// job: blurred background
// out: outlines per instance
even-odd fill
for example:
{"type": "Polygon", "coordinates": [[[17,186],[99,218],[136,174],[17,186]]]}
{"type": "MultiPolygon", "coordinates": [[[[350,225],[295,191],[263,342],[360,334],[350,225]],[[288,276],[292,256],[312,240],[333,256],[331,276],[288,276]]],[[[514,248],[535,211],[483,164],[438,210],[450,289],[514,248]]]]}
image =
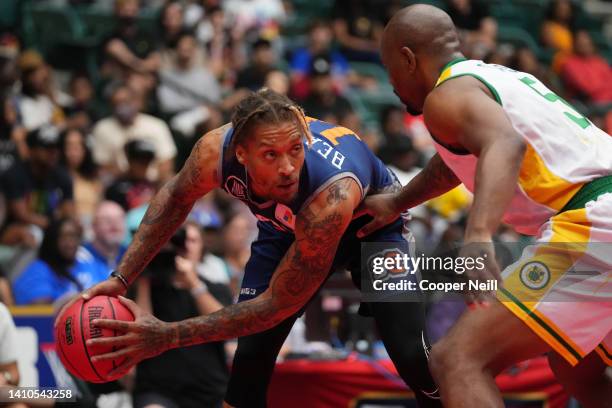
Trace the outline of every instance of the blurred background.
{"type": "MultiPolygon", "coordinates": [[[[223,397],[233,342],[189,349],[145,364],[122,381],[97,387],[69,377],[54,356],[51,331],[53,312],[70,296],[106,278],[121,257],[156,190],[180,169],[199,136],[229,121],[233,107],[249,92],[265,86],[299,101],[308,115],[353,129],[406,184],[436,151],[422,118],[408,115],[393,93],[377,51],[383,27],[396,10],[417,1],[394,0],[0,0],[0,299],[9,309],[0,304],[0,372],[10,372],[0,384],[63,385],[78,390],[81,406],[146,406],[149,390],[169,388],[167,398],[180,406],[215,406],[223,397]],[[185,364],[194,364],[192,371],[174,372],[185,364]]],[[[464,55],[533,74],[609,134],[612,127],[612,1],[599,0],[423,0],[446,10],[459,28],[464,55]]],[[[395,406],[414,406],[390,365],[372,322],[356,316],[360,297],[347,275],[338,272],[323,288],[294,329],[282,353],[273,393],[278,407],[296,385],[344,384],[303,406],[340,406],[366,392],[387,392],[395,406]],[[350,391],[350,378],[341,373],[371,375],[373,383],[350,391]],[[342,362],[343,366],[317,366],[320,361],[342,362]],[[310,370],[290,362],[312,361],[310,370]]],[[[131,296],[163,320],[177,320],[213,311],[236,300],[243,272],[256,231],[255,222],[245,206],[217,191],[198,201],[184,227],[132,288],[131,296]],[[205,281],[213,298],[204,301],[191,294],[205,281]]],[[[471,197],[460,187],[413,210],[412,226],[419,254],[441,254],[461,238],[471,197]]],[[[437,302],[433,299],[429,309],[430,335],[434,340],[443,334],[462,311],[462,302],[437,302]]],[[[565,406],[569,402],[539,362],[549,391],[527,386],[519,392],[541,391],[547,406],[565,406]]],[[[496,236],[499,241],[525,243],[529,240],[502,226],[496,236]]],[[[514,399],[510,406],[544,406],[525,398],[514,399]]],[[[351,406],[387,406],[384,401],[359,402],[351,406]]],[[[534,373],[523,367],[513,374],[534,373]]]]}

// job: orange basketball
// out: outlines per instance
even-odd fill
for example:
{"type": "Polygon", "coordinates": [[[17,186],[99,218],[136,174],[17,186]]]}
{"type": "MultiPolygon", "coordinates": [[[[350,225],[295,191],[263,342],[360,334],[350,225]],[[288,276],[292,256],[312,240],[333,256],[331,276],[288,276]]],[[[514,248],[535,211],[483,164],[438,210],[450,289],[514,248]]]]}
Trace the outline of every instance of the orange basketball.
{"type": "Polygon", "coordinates": [[[65,368],[73,375],[88,382],[98,383],[111,381],[120,377],[110,378],[106,376],[114,368],[123,362],[124,357],[114,360],[92,362],[90,356],[113,351],[112,347],[89,347],[85,344],[88,339],[114,336],[120,334],[113,330],[92,327],[91,322],[96,319],[113,319],[127,321],[133,321],[134,317],[129,309],[116,298],[107,296],[97,296],[85,302],[81,298],[64,311],[57,319],[55,334],[57,352],[65,368]]]}

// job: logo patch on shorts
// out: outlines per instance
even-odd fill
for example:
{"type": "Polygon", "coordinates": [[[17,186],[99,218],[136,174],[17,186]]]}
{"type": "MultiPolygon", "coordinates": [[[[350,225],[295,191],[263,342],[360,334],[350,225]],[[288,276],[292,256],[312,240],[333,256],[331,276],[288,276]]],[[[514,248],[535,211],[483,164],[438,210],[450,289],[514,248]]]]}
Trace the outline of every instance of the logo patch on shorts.
{"type": "Polygon", "coordinates": [[[545,287],[549,283],[550,279],[550,272],[547,266],[540,262],[534,261],[526,264],[521,268],[520,273],[520,278],[523,284],[529,288],[535,290],[539,290],[545,287]]]}

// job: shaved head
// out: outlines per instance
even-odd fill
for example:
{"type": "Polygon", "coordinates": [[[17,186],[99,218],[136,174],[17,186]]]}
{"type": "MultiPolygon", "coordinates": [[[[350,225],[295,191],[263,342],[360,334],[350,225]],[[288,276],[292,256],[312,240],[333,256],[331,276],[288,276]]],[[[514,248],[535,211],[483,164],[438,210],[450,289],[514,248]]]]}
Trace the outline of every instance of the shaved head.
{"type": "Polygon", "coordinates": [[[449,15],[438,7],[422,4],[418,4],[400,9],[391,19],[385,29],[382,41],[382,46],[399,47],[408,47],[415,53],[426,53],[430,54],[459,52],[459,38],[455,27],[449,15]]]}
{"type": "Polygon", "coordinates": [[[408,111],[413,114],[421,114],[424,101],[427,95],[433,88],[443,66],[450,61],[462,56],[457,31],[449,15],[442,10],[433,6],[420,4],[400,9],[391,19],[385,28],[382,39],[381,48],[381,58],[389,74],[391,83],[400,100],[405,104],[408,111]]]}

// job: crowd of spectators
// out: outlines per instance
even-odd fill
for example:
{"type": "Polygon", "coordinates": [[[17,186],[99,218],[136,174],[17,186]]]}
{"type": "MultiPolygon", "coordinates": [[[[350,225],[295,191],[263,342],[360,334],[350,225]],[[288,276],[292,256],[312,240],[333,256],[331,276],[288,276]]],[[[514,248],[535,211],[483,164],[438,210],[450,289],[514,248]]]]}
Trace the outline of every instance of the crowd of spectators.
{"type": "MultiPolygon", "coordinates": [[[[7,305],[60,304],[75,293],[105,279],[120,259],[149,202],[161,184],[169,180],[181,166],[198,137],[228,121],[234,106],[249,92],[265,86],[298,100],[308,115],[354,129],[406,184],[433,154],[433,144],[421,118],[411,116],[398,104],[390,104],[373,113],[377,123],[366,122],[353,95],[387,93],[390,85],[357,67],[362,63],[382,71],[377,45],[385,24],[396,9],[411,1],[336,0],[327,14],[314,17],[297,37],[283,34],[296,18],[298,2],[275,0],[114,0],[111,11],[116,24],[112,33],[96,42],[97,71],[93,74],[76,61],[73,69],[55,67],[35,44],[25,41],[20,23],[0,33],[0,300],[7,305]],[[139,16],[150,11],[158,18],[153,32],[138,24],[139,16]]],[[[499,42],[499,24],[485,0],[441,0],[460,31],[464,55],[531,73],[561,96],[590,110],[593,122],[610,132],[612,125],[612,71],[609,63],[597,50],[590,31],[576,25],[577,4],[567,0],[551,0],[539,29],[539,45],[553,56],[545,61],[530,47],[499,42]]],[[[255,221],[242,205],[216,191],[198,202],[183,229],[185,235],[168,267],[173,270],[173,278],[159,280],[150,273],[137,282],[134,297],[162,319],[173,320],[211,312],[235,299],[255,231],[255,221]]],[[[459,188],[414,210],[412,225],[421,251],[431,253],[445,243],[460,238],[470,199],[465,189],[459,188]]],[[[203,347],[211,353],[202,361],[196,348],[188,353],[176,351],[147,364],[162,376],[141,375],[136,382],[136,398],[143,406],[156,401],[153,395],[168,374],[167,364],[216,364],[215,378],[197,380],[217,390],[227,382],[222,345],[203,347]]],[[[98,0],[49,0],[56,7],[108,7],[109,2],[98,0]]],[[[521,237],[504,229],[503,238],[516,241],[521,237]]],[[[223,394],[210,391],[217,399],[223,394]]]]}

